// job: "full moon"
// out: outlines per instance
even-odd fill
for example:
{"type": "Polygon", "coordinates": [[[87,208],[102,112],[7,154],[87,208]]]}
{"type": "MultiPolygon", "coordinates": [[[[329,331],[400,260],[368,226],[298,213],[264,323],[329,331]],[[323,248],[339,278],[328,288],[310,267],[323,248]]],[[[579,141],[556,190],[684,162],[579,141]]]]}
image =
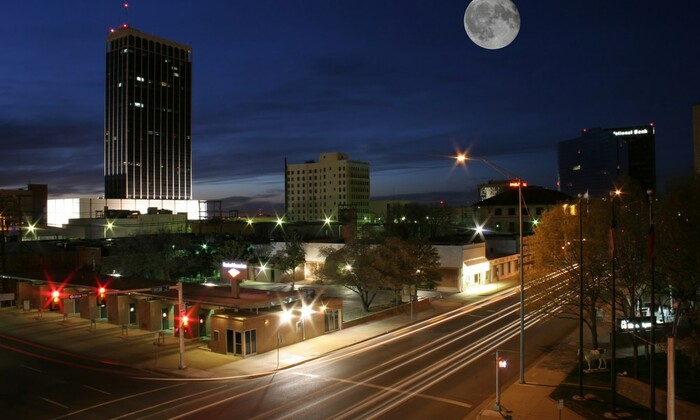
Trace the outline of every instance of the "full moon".
{"type": "Polygon", "coordinates": [[[466,10],[464,17],[464,27],[470,39],[479,46],[486,49],[500,49],[510,44],[516,37],[520,28],[520,15],[518,9],[512,1],[508,0],[472,0],[466,10]]]}

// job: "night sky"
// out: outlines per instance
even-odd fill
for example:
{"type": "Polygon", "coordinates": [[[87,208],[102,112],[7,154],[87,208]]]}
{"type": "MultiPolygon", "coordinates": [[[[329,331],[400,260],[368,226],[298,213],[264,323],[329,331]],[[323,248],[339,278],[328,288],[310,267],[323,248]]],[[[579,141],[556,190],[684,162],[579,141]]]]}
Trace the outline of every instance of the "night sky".
{"type": "MultiPolygon", "coordinates": [[[[372,199],[400,198],[457,205],[475,201],[475,184],[503,177],[481,162],[470,162],[468,169],[454,168],[449,156],[461,149],[490,160],[533,185],[557,188],[556,142],[577,137],[583,128],[640,125],[653,122],[656,126],[658,184],[692,165],[692,105],[700,101],[700,2],[515,0],[521,15],[521,29],[513,44],[499,50],[485,50],[473,44],[464,31],[463,18],[468,0],[373,0],[223,1],[140,0],[129,2],[128,24],[143,32],[190,45],[193,49],[193,187],[195,199],[226,199],[225,209],[283,211],[284,159],[294,164],[317,158],[321,152],[347,151],[351,159],[370,162],[372,199]]],[[[128,19],[119,1],[78,0],[74,1],[16,1],[3,4],[0,34],[4,40],[0,70],[0,188],[24,188],[29,183],[49,184],[50,198],[102,196],[105,36],[128,19]]]]}

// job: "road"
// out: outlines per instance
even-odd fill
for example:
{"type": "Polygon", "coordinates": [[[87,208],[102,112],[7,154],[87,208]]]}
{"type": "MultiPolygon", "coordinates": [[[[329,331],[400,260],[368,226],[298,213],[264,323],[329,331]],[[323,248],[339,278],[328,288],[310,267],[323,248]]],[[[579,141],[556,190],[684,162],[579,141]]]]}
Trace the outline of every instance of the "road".
{"type": "MultiPolygon", "coordinates": [[[[253,379],[185,380],[150,376],[130,368],[86,359],[3,337],[0,353],[2,373],[0,400],[3,417],[60,418],[244,418],[248,419],[291,418],[319,419],[390,418],[463,418],[495,393],[495,371],[494,352],[496,348],[508,351],[509,367],[502,371],[501,382],[504,386],[517,379],[519,366],[517,353],[519,325],[518,295],[513,293],[495,296],[484,301],[333,353],[327,356],[271,375],[253,379]]],[[[526,353],[529,364],[550,347],[576,327],[576,321],[558,319],[556,302],[550,302],[541,310],[527,315],[526,353]]]]}

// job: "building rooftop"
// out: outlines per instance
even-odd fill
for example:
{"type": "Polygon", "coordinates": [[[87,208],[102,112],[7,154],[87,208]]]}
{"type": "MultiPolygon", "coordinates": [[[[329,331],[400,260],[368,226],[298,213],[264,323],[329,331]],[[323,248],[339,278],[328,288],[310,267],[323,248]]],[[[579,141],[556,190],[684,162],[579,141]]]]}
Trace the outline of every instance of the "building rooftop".
{"type": "MultiPolygon", "coordinates": [[[[552,205],[571,201],[572,197],[561,192],[540,187],[529,186],[522,188],[522,193],[525,205],[532,205],[536,204],[541,205],[552,205]]],[[[517,206],[518,202],[518,188],[510,188],[493,197],[473,204],[472,207],[491,206],[517,206]]]]}

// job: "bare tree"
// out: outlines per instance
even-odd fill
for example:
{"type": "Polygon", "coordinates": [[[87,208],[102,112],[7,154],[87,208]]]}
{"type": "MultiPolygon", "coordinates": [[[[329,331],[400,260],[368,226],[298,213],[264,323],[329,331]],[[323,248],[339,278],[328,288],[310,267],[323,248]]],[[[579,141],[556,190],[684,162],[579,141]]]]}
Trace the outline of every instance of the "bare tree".
{"type": "Polygon", "coordinates": [[[700,175],[691,174],[675,180],[668,186],[667,193],[661,198],[655,232],[657,239],[657,244],[655,248],[659,271],[658,280],[667,279],[666,286],[662,283],[658,286],[670,288],[669,297],[673,300],[666,303],[676,306],[676,316],[681,315],[676,341],[680,350],[691,359],[693,368],[691,374],[696,377],[700,367],[700,273],[698,269],[700,262],[700,222],[698,210],[700,206],[700,175]]]}
{"type": "Polygon", "coordinates": [[[295,233],[285,236],[285,244],[283,249],[278,251],[272,256],[271,261],[275,267],[285,272],[291,273],[292,279],[291,289],[294,291],[296,279],[296,268],[306,261],[306,251],[299,235],[295,233]]]}
{"type": "Polygon", "coordinates": [[[532,282],[534,290],[548,297],[539,301],[560,300],[565,309],[564,315],[578,319],[579,313],[578,301],[580,285],[581,268],[583,271],[583,306],[584,322],[591,334],[593,349],[598,347],[598,330],[597,309],[605,302],[604,298],[609,296],[609,276],[610,272],[609,241],[610,223],[609,208],[604,202],[597,200],[589,202],[584,201],[581,209],[578,205],[566,205],[556,206],[543,214],[534,230],[535,234],[530,237],[529,247],[534,259],[534,269],[527,273],[530,281],[551,273],[564,271],[556,289],[547,283],[532,282]],[[583,211],[583,238],[579,232],[579,211],[583,211]],[[584,248],[583,269],[579,265],[581,240],[584,248]]]}
{"type": "Polygon", "coordinates": [[[362,239],[348,241],[343,248],[337,249],[329,247],[321,250],[321,254],[325,256],[325,262],[318,272],[318,276],[324,280],[344,286],[359,296],[364,311],[369,312],[372,303],[382,285],[378,280],[379,276],[374,269],[371,263],[373,258],[372,254],[371,243],[362,239]]]}

